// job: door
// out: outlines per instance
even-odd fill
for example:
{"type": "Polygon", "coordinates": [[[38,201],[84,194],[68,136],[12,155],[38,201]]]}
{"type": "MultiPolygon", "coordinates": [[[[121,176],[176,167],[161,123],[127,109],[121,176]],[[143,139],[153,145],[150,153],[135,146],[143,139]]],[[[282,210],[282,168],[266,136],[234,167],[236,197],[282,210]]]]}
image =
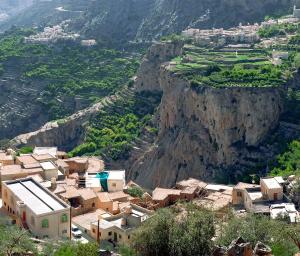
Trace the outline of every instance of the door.
{"type": "Polygon", "coordinates": [[[114,240],[116,243],[118,239],[117,238],[117,234],[118,233],[114,232],[114,240]]]}
{"type": "Polygon", "coordinates": [[[274,193],[274,201],[277,201],[278,199],[278,193],[274,193]]]}
{"type": "Polygon", "coordinates": [[[22,217],[23,222],[26,222],[26,212],[24,210],[22,217]]]}

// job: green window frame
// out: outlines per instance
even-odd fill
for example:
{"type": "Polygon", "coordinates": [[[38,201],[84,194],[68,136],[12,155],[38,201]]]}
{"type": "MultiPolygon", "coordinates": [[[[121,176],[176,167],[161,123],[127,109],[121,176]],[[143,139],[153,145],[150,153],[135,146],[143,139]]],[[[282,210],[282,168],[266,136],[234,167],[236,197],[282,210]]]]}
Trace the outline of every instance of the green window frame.
{"type": "Polygon", "coordinates": [[[49,223],[48,219],[43,219],[42,222],[42,228],[49,228],[49,223]]]}
{"type": "Polygon", "coordinates": [[[61,222],[64,223],[68,222],[68,218],[67,214],[63,214],[61,217],[61,222]]]}

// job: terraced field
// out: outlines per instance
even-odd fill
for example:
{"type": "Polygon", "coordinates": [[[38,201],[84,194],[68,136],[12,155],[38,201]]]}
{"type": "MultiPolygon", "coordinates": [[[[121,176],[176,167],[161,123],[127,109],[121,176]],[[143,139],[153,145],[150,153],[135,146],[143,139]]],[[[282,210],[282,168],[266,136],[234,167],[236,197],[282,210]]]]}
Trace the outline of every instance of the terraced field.
{"type": "Polygon", "coordinates": [[[173,63],[172,70],[177,73],[184,76],[194,84],[211,86],[216,87],[230,87],[234,86],[259,87],[268,87],[277,86],[283,83],[284,81],[281,76],[281,69],[272,65],[268,51],[262,49],[246,48],[233,48],[211,49],[206,49],[192,45],[185,46],[183,55],[172,60],[173,63]]]}

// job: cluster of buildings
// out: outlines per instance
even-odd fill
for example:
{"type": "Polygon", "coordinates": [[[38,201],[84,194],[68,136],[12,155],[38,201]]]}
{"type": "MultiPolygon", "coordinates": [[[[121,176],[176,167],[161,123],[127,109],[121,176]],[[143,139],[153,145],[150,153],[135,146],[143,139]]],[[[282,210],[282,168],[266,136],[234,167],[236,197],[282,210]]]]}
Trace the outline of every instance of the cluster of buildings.
{"type": "Polygon", "coordinates": [[[94,39],[80,39],[80,35],[76,33],[68,32],[66,32],[66,28],[68,27],[68,20],[65,21],[61,23],[61,24],[50,27],[50,26],[43,28],[45,29],[41,32],[24,38],[24,42],[27,44],[44,44],[49,45],[54,44],[58,42],[76,42],[80,43],[81,46],[86,47],[91,47],[97,45],[97,41],[94,39]]]}
{"type": "Polygon", "coordinates": [[[290,24],[298,25],[300,18],[300,10],[295,5],[294,10],[293,15],[292,15],[277,19],[270,19],[261,23],[261,24],[256,23],[252,25],[243,25],[241,24],[237,27],[231,28],[226,30],[222,28],[216,29],[209,29],[205,30],[190,28],[182,32],[182,36],[193,39],[194,43],[200,46],[207,47],[207,46],[214,47],[222,47],[226,45],[233,44],[246,44],[250,45],[262,41],[263,45],[270,46],[274,44],[274,40],[287,40],[287,37],[272,39],[264,39],[260,38],[258,31],[262,28],[268,28],[275,25],[290,24]]]}
{"type": "Polygon", "coordinates": [[[260,185],[243,183],[239,183],[235,186],[208,184],[202,181],[192,178],[178,182],[174,188],[170,189],[158,187],[150,193],[146,192],[137,184],[131,181],[126,183],[125,170],[106,170],[103,161],[94,157],[80,157],[68,158],[67,154],[52,147],[36,147],[31,154],[19,154],[10,149],[0,152],[0,170],[2,205],[2,210],[14,219],[16,223],[27,229],[37,238],[64,238],[68,239],[72,237],[72,229],[74,225],[86,236],[99,242],[107,241],[115,245],[120,243],[125,244],[129,242],[135,229],[150,217],[157,209],[170,206],[178,201],[190,201],[198,205],[214,211],[221,216],[227,213],[229,208],[234,207],[239,211],[243,209],[248,212],[268,215],[272,218],[288,217],[291,223],[300,221],[299,214],[294,205],[285,194],[292,182],[291,180],[284,180],[280,177],[268,178],[261,178],[260,185]],[[142,191],[140,196],[130,193],[134,190],[142,191]]]}
{"type": "Polygon", "coordinates": [[[247,210],[248,212],[267,215],[274,219],[282,217],[287,217],[291,223],[295,223],[300,221],[300,217],[299,213],[296,209],[295,204],[290,201],[292,201],[285,193],[289,184],[290,185],[292,180],[285,180],[281,177],[270,177],[260,179],[260,185],[243,183],[239,183],[233,188],[232,197],[232,204],[235,206],[241,206],[247,210]]]}
{"type": "Polygon", "coordinates": [[[51,44],[56,43],[59,41],[76,41],[80,36],[79,34],[73,33],[69,33],[65,32],[63,25],[55,25],[57,26],[49,27],[45,27],[43,32],[37,33],[39,34],[32,35],[28,37],[25,37],[25,43],[32,44],[51,44]]]}
{"type": "Polygon", "coordinates": [[[193,39],[196,44],[200,46],[210,46],[221,47],[228,44],[251,44],[259,42],[259,38],[258,31],[260,27],[258,24],[244,26],[240,24],[239,26],[226,30],[222,28],[218,29],[209,29],[205,30],[197,29],[189,29],[182,32],[182,35],[193,39]]]}

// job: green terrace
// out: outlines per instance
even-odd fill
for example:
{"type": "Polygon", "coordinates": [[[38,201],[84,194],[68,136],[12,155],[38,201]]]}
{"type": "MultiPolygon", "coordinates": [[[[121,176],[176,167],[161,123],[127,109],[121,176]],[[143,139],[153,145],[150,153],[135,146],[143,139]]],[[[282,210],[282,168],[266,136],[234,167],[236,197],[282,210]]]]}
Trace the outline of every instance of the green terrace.
{"type": "Polygon", "coordinates": [[[270,54],[266,51],[262,49],[240,48],[206,49],[192,45],[186,45],[184,48],[183,55],[177,57],[172,60],[172,71],[188,79],[194,85],[203,85],[217,87],[273,87],[281,85],[284,81],[280,67],[273,66],[270,60],[270,54]]]}

